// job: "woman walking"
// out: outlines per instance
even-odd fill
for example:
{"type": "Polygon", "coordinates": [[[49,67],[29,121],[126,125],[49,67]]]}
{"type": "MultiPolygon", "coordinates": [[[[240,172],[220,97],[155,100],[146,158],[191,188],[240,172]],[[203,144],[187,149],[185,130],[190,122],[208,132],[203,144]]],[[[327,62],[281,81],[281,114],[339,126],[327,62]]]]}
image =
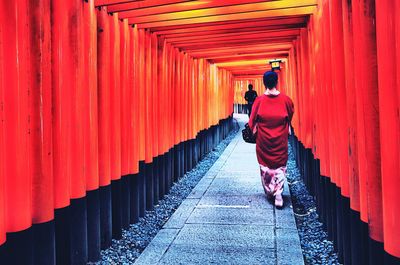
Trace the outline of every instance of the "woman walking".
{"type": "Polygon", "coordinates": [[[294,106],[292,100],[287,96],[277,90],[278,76],[275,72],[269,71],[264,74],[263,81],[266,88],[264,95],[259,97],[255,100],[249,122],[249,126],[252,131],[256,133],[256,149],[257,159],[260,166],[261,179],[264,190],[266,194],[269,198],[275,197],[275,206],[279,208],[283,207],[283,200],[282,195],[286,172],[286,165],[288,158],[288,139],[290,124],[294,111],[294,106]]]}

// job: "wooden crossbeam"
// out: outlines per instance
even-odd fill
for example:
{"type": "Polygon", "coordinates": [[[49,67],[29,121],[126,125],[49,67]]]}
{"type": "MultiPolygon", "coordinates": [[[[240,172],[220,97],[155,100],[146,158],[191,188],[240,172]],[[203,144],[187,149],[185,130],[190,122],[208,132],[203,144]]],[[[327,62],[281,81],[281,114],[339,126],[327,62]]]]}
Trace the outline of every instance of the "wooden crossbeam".
{"type": "MultiPolygon", "coordinates": [[[[142,23],[138,24],[138,28],[144,28],[163,27],[175,25],[183,25],[204,23],[219,22],[238,20],[245,20],[249,21],[253,19],[259,18],[286,17],[290,16],[307,15],[312,14],[315,10],[315,6],[308,6],[306,7],[300,7],[280,9],[242,13],[211,16],[181,19],[161,21],[142,23]]],[[[128,23],[133,24],[132,19],[128,19],[128,23]]]]}
{"type": "Polygon", "coordinates": [[[265,27],[282,25],[305,24],[307,19],[303,16],[294,16],[287,18],[261,18],[253,19],[250,21],[235,20],[218,22],[209,22],[196,24],[194,28],[192,24],[184,25],[174,25],[166,27],[157,27],[150,29],[158,35],[178,34],[181,33],[186,34],[192,32],[199,32],[214,31],[232,29],[250,28],[261,27],[261,28],[265,27]]]}
{"type": "Polygon", "coordinates": [[[221,34],[203,35],[185,37],[171,38],[167,38],[168,42],[173,44],[192,43],[199,43],[207,41],[207,42],[214,41],[218,41],[241,40],[255,40],[265,38],[275,38],[284,37],[297,36],[301,33],[299,29],[292,29],[290,30],[268,31],[255,31],[240,33],[221,34]]]}
{"type": "Polygon", "coordinates": [[[267,37],[269,38],[263,38],[255,40],[234,40],[221,42],[217,41],[204,42],[193,44],[174,44],[173,46],[180,48],[184,50],[196,50],[201,49],[205,46],[209,48],[215,48],[224,47],[228,45],[233,45],[244,46],[250,44],[282,43],[286,43],[295,40],[295,37],[271,37],[273,38],[267,37]]]}
{"type": "Polygon", "coordinates": [[[137,17],[144,16],[159,14],[163,14],[173,12],[177,12],[194,10],[215,7],[221,7],[242,4],[247,3],[251,3],[268,2],[265,0],[228,0],[220,1],[222,0],[216,1],[203,1],[199,0],[201,1],[196,1],[181,3],[170,4],[161,6],[152,7],[152,6],[145,8],[138,8],[126,11],[121,12],[120,15],[121,18],[137,17]]]}
{"type": "Polygon", "coordinates": [[[288,53],[284,53],[278,52],[276,53],[264,53],[253,55],[249,55],[233,56],[215,59],[209,59],[210,62],[218,64],[222,63],[233,62],[240,60],[245,61],[253,60],[257,59],[272,58],[278,58],[287,57],[288,55],[288,53]]]}
{"type": "Polygon", "coordinates": [[[181,3],[192,2],[195,0],[152,0],[138,1],[134,1],[102,0],[98,0],[95,3],[96,7],[100,5],[97,3],[105,2],[101,5],[106,5],[108,8],[108,12],[120,12],[128,10],[144,8],[149,7],[157,7],[166,5],[170,4],[181,3]],[[109,4],[113,2],[116,2],[113,4],[109,4]]]}
{"type": "Polygon", "coordinates": [[[274,1],[258,3],[242,4],[220,7],[208,8],[177,12],[164,13],[162,14],[134,17],[129,18],[129,22],[133,24],[167,21],[170,20],[176,21],[175,20],[199,18],[206,18],[224,15],[230,15],[235,14],[235,16],[242,15],[248,13],[254,14],[258,11],[284,10],[286,9],[304,7],[313,7],[317,4],[316,0],[299,0],[295,1],[291,0],[280,0],[278,1],[274,1]]]}
{"type": "Polygon", "coordinates": [[[282,44],[272,44],[252,45],[242,46],[238,45],[221,47],[219,48],[206,48],[194,50],[191,51],[189,50],[186,51],[192,56],[198,58],[211,58],[216,56],[237,55],[242,55],[250,53],[267,52],[275,52],[277,51],[288,52],[293,45],[290,43],[282,44]]]}
{"type": "Polygon", "coordinates": [[[246,34],[250,32],[256,32],[271,31],[282,30],[299,29],[303,28],[306,24],[297,24],[293,25],[277,25],[265,27],[259,27],[241,28],[237,28],[222,30],[194,32],[182,33],[173,34],[159,35],[161,38],[165,38],[169,40],[172,40],[173,38],[188,37],[211,36],[216,35],[220,35],[222,36],[226,34],[246,34]]]}

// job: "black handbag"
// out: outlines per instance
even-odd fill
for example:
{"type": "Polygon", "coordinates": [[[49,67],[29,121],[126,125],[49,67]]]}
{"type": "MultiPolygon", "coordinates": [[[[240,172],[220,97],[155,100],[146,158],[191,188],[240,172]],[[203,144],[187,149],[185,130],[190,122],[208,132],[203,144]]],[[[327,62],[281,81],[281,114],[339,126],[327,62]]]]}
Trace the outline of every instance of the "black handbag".
{"type": "Polygon", "coordinates": [[[242,135],[243,139],[246,143],[250,143],[255,144],[256,142],[256,135],[254,134],[253,133],[247,122],[245,125],[245,127],[242,131],[242,135]]]}

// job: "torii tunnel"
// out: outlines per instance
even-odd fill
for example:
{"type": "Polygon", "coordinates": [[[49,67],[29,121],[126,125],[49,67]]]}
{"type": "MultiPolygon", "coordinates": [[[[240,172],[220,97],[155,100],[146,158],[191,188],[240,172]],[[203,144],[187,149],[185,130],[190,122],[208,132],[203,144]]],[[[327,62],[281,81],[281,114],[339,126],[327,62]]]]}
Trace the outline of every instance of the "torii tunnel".
{"type": "Polygon", "coordinates": [[[250,82],[263,94],[262,74],[270,68],[268,60],[282,59],[279,88],[294,100],[295,110],[293,122],[297,160],[309,189],[316,199],[319,215],[345,264],[400,264],[400,134],[400,0],[286,0],[265,1],[255,0],[20,0],[10,1],[2,0],[0,7],[0,264],[83,264],[100,259],[100,250],[110,247],[112,238],[120,239],[122,229],[135,222],[167,193],[173,182],[178,180],[231,131],[234,107],[243,104],[242,92],[250,82]]]}

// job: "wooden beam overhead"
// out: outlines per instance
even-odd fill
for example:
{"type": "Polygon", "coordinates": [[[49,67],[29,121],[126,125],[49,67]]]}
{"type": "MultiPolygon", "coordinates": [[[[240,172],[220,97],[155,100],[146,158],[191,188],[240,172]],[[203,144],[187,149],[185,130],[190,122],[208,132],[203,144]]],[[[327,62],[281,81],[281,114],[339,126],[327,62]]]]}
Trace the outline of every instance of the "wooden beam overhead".
{"type": "Polygon", "coordinates": [[[238,39],[241,40],[245,40],[250,39],[255,40],[267,37],[280,37],[297,36],[301,33],[299,29],[293,29],[289,30],[285,30],[273,31],[269,30],[259,31],[254,31],[238,33],[220,34],[214,34],[210,35],[206,34],[202,35],[186,37],[171,38],[167,38],[167,41],[172,44],[177,43],[177,44],[184,43],[189,43],[194,42],[196,43],[204,41],[217,41],[234,40],[238,39]]]}
{"type": "Polygon", "coordinates": [[[236,60],[236,58],[249,57],[255,57],[259,56],[266,57],[286,57],[288,54],[288,52],[276,51],[272,51],[274,52],[266,52],[250,53],[236,54],[234,53],[222,55],[215,55],[207,58],[205,59],[209,59],[210,61],[214,61],[222,60],[220,61],[229,60],[236,60]]]}
{"type": "MultiPolygon", "coordinates": [[[[308,15],[312,14],[315,10],[315,6],[308,6],[306,7],[300,7],[260,11],[243,13],[233,14],[219,15],[207,17],[201,17],[171,20],[142,23],[138,24],[138,28],[145,28],[162,27],[176,25],[183,25],[204,23],[219,22],[239,20],[245,20],[250,21],[256,18],[279,17],[283,17],[303,15],[308,15]]],[[[132,19],[128,19],[128,23],[133,24],[132,19]]]]}
{"type": "Polygon", "coordinates": [[[277,0],[279,1],[274,1],[258,3],[242,4],[220,7],[208,8],[177,12],[173,12],[154,15],[135,17],[129,18],[129,23],[135,24],[175,20],[211,17],[217,16],[228,15],[232,15],[239,16],[248,13],[254,14],[258,11],[263,11],[282,10],[293,8],[310,7],[315,7],[318,1],[314,0],[299,0],[295,1],[291,0],[277,0]]]}
{"type": "MultiPolygon", "coordinates": [[[[108,12],[120,12],[128,10],[144,8],[149,7],[156,7],[165,5],[179,3],[192,2],[195,0],[154,0],[132,1],[119,1],[117,0],[113,2],[121,2],[116,4],[111,5],[109,4],[107,5],[108,9],[108,12]]],[[[109,1],[105,0],[102,1],[105,2],[112,2],[113,0],[109,1]]],[[[100,2],[100,0],[97,1],[100,2]]]]}
{"type": "Polygon", "coordinates": [[[212,35],[221,34],[221,35],[226,34],[245,34],[251,32],[273,31],[280,30],[301,29],[306,25],[304,24],[295,24],[291,25],[277,25],[265,27],[257,27],[243,28],[239,28],[220,30],[210,30],[206,31],[194,32],[181,33],[173,34],[159,35],[160,37],[168,39],[183,37],[196,37],[212,35]]]}
{"type": "Polygon", "coordinates": [[[240,60],[245,61],[259,59],[261,59],[268,58],[264,60],[266,60],[269,58],[280,58],[285,57],[285,59],[288,55],[288,53],[263,53],[265,54],[249,55],[234,56],[216,59],[209,59],[210,62],[218,64],[222,63],[233,62],[240,60]]]}
{"type": "Polygon", "coordinates": [[[292,48],[291,43],[287,43],[285,44],[270,44],[239,46],[234,46],[228,47],[228,46],[220,48],[207,48],[189,51],[187,51],[190,55],[196,58],[211,58],[217,56],[237,55],[241,55],[250,53],[267,52],[274,52],[278,51],[287,52],[292,48]]]}
{"type": "Polygon", "coordinates": [[[155,27],[150,30],[158,35],[162,35],[182,33],[195,32],[208,31],[214,30],[237,29],[243,28],[262,27],[267,27],[275,25],[305,24],[307,20],[305,16],[293,16],[286,18],[261,18],[253,19],[250,21],[236,20],[216,22],[208,22],[196,24],[194,28],[192,24],[184,25],[173,25],[165,27],[155,27]]]}
{"type": "Polygon", "coordinates": [[[292,36],[294,37],[270,37],[254,40],[233,40],[220,42],[218,41],[201,42],[193,44],[173,44],[174,47],[177,47],[182,49],[186,51],[187,50],[201,49],[205,46],[209,48],[215,48],[224,47],[228,45],[234,45],[243,46],[251,44],[255,44],[276,43],[283,43],[292,42],[296,37],[292,36]]]}
{"type": "Polygon", "coordinates": [[[205,1],[199,0],[201,1],[196,1],[181,3],[169,4],[161,6],[142,8],[135,9],[121,12],[120,14],[121,18],[137,17],[144,16],[174,12],[188,11],[192,10],[208,8],[215,7],[221,7],[234,5],[248,3],[255,3],[271,1],[273,0],[235,0],[213,1],[205,1]]]}

